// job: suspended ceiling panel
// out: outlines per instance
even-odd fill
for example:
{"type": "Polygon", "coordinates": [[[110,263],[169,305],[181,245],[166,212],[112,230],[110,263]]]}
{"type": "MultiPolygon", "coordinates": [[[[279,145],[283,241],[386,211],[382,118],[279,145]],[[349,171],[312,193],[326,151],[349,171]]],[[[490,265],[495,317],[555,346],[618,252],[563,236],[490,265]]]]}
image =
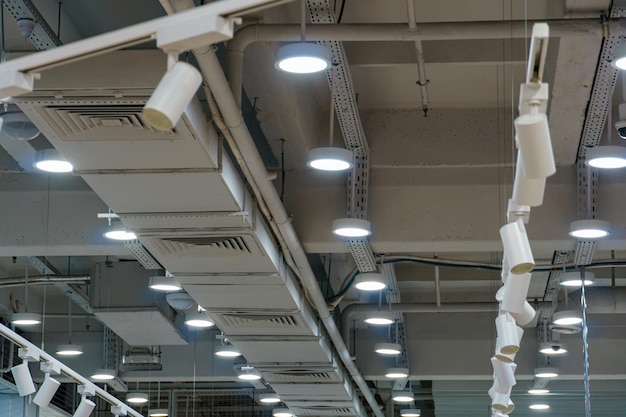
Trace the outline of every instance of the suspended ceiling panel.
{"type": "Polygon", "coordinates": [[[184,345],[188,344],[176,327],[158,310],[154,309],[148,311],[144,310],[134,311],[130,309],[127,311],[108,311],[104,310],[94,312],[95,316],[131,346],[162,345],[184,345]]]}
{"type": "Polygon", "coordinates": [[[311,337],[307,338],[303,337],[277,337],[269,336],[264,338],[258,337],[240,337],[232,339],[247,361],[256,365],[267,363],[330,363],[332,357],[329,345],[325,340],[317,337],[311,337]]]}

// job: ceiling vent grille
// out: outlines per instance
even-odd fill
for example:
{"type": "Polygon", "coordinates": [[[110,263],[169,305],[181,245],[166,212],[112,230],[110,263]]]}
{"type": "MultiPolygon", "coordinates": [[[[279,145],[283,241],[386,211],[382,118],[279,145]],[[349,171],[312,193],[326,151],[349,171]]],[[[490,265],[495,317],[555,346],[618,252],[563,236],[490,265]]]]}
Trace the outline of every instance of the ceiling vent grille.
{"type": "Polygon", "coordinates": [[[221,321],[229,327],[250,327],[252,326],[262,328],[297,328],[302,327],[303,323],[299,316],[292,315],[271,316],[265,315],[252,315],[248,314],[244,315],[234,314],[236,315],[224,314],[221,317],[221,321]]]}
{"type": "Polygon", "coordinates": [[[338,408],[331,406],[317,406],[315,407],[291,407],[291,409],[295,414],[299,416],[303,415],[310,416],[346,416],[357,415],[356,411],[352,408],[338,408]]]}
{"type": "Polygon", "coordinates": [[[323,372],[311,370],[303,370],[286,370],[278,372],[270,372],[262,371],[263,378],[266,382],[270,383],[332,383],[341,382],[341,375],[337,372],[323,372]]]}
{"type": "Polygon", "coordinates": [[[184,139],[176,133],[158,132],[152,129],[143,118],[141,114],[145,100],[136,100],[132,101],[124,100],[117,101],[105,100],[85,100],[83,101],[71,101],[48,103],[38,103],[45,105],[40,108],[41,115],[63,141],[95,141],[136,140],[163,140],[184,139]]]}
{"type": "Polygon", "coordinates": [[[242,236],[220,236],[216,237],[184,237],[160,239],[151,240],[161,253],[171,255],[189,252],[201,248],[204,252],[208,252],[215,256],[219,256],[220,253],[227,252],[231,254],[239,253],[244,254],[252,254],[250,247],[242,236]]]}

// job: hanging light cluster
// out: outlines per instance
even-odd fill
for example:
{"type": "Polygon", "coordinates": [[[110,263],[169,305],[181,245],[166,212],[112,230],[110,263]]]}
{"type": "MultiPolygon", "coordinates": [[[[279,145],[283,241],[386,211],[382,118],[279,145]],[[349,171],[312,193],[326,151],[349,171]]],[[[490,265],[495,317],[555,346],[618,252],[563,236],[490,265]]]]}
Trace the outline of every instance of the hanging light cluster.
{"type": "Polygon", "coordinates": [[[495,352],[491,359],[494,375],[494,382],[488,393],[491,399],[492,415],[496,417],[512,413],[515,407],[510,397],[512,388],[516,383],[515,372],[517,366],[514,361],[519,349],[524,330],[520,327],[529,323],[534,319],[536,312],[526,299],[535,263],[525,227],[530,218],[530,207],[540,206],[543,201],[546,179],[555,173],[556,169],[546,113],[548,97],[548,85],[542,82],[542,78],[549,35],[549,27],[545,22],[533,25],[531,44],[526,82],[521,85],[519,109],[520,115],[515,121],[515,140],[518,151],[516,171],[512,197],[509,201],[507,211],[507,224],[500,228],[500,235],[504,250],[501,277],[504,286],[495,295],[500,307],[495,323],[497,334],[495,352]]]}

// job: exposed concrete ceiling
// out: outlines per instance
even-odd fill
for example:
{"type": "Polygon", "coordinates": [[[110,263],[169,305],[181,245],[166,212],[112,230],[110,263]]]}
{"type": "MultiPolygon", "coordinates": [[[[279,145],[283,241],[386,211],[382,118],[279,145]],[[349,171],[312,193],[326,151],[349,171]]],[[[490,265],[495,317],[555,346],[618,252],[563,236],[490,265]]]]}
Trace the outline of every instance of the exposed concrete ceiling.
{"type": "MultiPolygon", "coordinates": [[[[363,128],[371,151],[368,213],[374,232],[370,242],[375,253],[499,265],[502,255],[498,229],[505,221],[507,200],[511,193],[515,151],[512,139],[520,83],[524,80],[527,42],[518,36],[496,38],[468,32],[467,38],[423,41],[424,55],[430,101],[427,118],[422,111],[413,41],[344,41],[363,128]]],[[[550,83],[550,125],[558,173],[549,179],[543,206],[533,209],[528,229],[537,265],[550,266],[557,251],[573,253],[576,245],[567,235],[570,222],[578,217],[576,158],[602,43],[599,13],[608,8],[608,1],[521,2],[475,1],[420,1],[415,2],[417,23],[514,21],[582,18],[589,29],[551,38],[545,80],[550,83]]],[[[150,197],[151,212],[171,211],[187,202],[159,201],[168,184],[180,184],[174,174],[152,182],[155,192],[132,188],[95,193],[80,177],[61,178],[33,173],[17,173],[33,155],[35,145],[8,143],[2,136],[3,151],[0,157],[0,173],[0,277],[23,276],[26,256],[46,257],[61,274],[92,275],[96,264],[135,259],[122,244],[112,243],[101,237],[108,221],[95,218],[97,213],[107,212],[113,201],[134,207],[146,207],[138,196],[150,197]]],[[[493,296],[501,284],[498,270],[441,267],[437,273],[431,264],[396,263],[397,292],[404,303],[441,304],[493,303],[493,312],[451,313],[404,313],[410,381],[425,415],[480,415],[488,412],[491,371],[488,361],[494,349],[496,305],[493,296]]],[[[243,86],[255,105],[255,114],[277,160],[284,144],[285,183],[274,181],[305,251],[319,256],[335,293],[354,266],[347,244],[330,233],[331,220],[346,216],[346,175],[312,173],[305,165],[307,150],[327,142],[330,95],[326,76],[297,77],[276,71],[273,64],[279,42],[254,42],[244,53],[243,86]]],[[[590,305],[590,336],[594,408],[618,415],[623,408],[624,362],[618,347],[624,343],[624,268],[596,268],[599,288],[590,305]]],[[[238,384],[232,366],[209,358],[215,343],[214,333],[196,334],[192,346],[163,347],[163,372],[129,372],[122,375],[126,382],[145,384],[149,381],[223,383],[236,391],[249,386],[238,384]]],[[[157,0],[109,1],[64,0],[61,12],[61,38],[65,43],[165,15],[157,0]]],[[[626,259],[626,230],[622,209],[626,185],[622,173],[600,174],[596,214],[614,225],[611,238],[598,243],[594,260],[626,259]]],[[[552,359],[564,375],[550,384],[551,415],[583,416],[583,403],[581,342],[579,334],[560,338],[571,351],[566,358],[552,359]]],[[[390,331],[363,326],[358,317],[354,323],[354,345],[348,346],[358,368],[382,404],[386,404],[393,384],[384,378],[384,369],[397,363],[373,356],[373,343],[389,340],[390,331]]],[[[336,4],[336,14],[343,7],[342,24],[407,23],[406,1],[345,0],[336,4]]],[[[32,286],[31,306],[46,306],[51,318],[44,336],[49,347],[66,339],[65,315],[67,295],[52,286],[32,286]]],[[[538,362],[536,328],[529,327],[517,359],[519,384],[513,390],[517,416],[535,415],[526,408],[532,399],[526,393],[538,362]]],[[[75,338],[93,351],[72,365],[85,374],[103,356],[101,325],[89,325],[79,317],[75,338]]],[[[88,82],[91,74],[75,73],[62,68],[48,74],[55,81],[41,94],[48,100],[78,82],[88,82]]],[[[246,23],[298,23],[298,4],[287,4],[247,18],[246,23]]],[[[534,272],[528,299],[542,301],[551,284],[548,271],[534,272]]],[[[11,16],[5,15],[7,50],[34,49],[17,35],[11,16]]],[[[94,151],[52,136],[50,142],[90,161],[101,162],[94,151]]],[[[205,300],[217,297],[193,275],[181,278],[194,297],[205,300]]],[[[23,287],[0,289],[0,305],[7,316],[12,309],[9,299],[23,298],[23,287]]],[[[44,0],[36,5],[55,30],[58,1],[44,0]]],[[[381,303],[379,296],[367,296],[350,289],[339,309],[353,302],[381,303]]],[[[218,193],[212,183],[192,200],[199,205],[218,193]]],[[[623,99],[621,78],[614,95],[613,120],[618,120],[617,106],[623,99]]],[[[100,191],[109,179],[94,174],[86,181],[100,191]]],[[[139,90],[147,90],[155,72],[149,70],[139,90]]],[[[242,412],[243,403],[227,405],[234,416],[242,412]]],[[[110,91],[104,89],[77,93],[106,96],[110,91]]],[[[156,151],[144,163],[168,156],[156,151]]],[[[557,293],[554,306],[564,304],[563,293],[557,293]]],[[[573,292],[567,300],[575,306],[579,292],[573,292]]],[[[338,124],[334,129],[336,142],[342,141],[338,124]]],[[[42,333],[35,332],[30,335],[38,344],[42,333]]],[[[76,289],[89,296],[91,286],[76,289]]]]}

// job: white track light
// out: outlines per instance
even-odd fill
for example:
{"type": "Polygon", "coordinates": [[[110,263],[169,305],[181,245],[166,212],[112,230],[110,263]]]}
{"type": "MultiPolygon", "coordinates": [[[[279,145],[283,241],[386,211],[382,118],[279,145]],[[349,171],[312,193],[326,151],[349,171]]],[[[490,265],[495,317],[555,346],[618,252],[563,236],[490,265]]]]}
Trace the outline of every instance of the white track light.
{"type": "Polygon", "coordinates": [[[31,375],[27,361],[24,362],[11,368],[12,375],[19,394],[21,396],[26,396],[34,393],[36,389],[33,381],[31,375]]]}
{"type": "Polygon", "coordinates": [[[95,407],[95,403],[85,397],[83,397],[73,416],[74,417],[89,417],[91,413],[95,407]]]}
{"type": "Polygon", "coordinates": [[[548,177],[554,174],[556,170],[547,118],[545,114],[539,113],[522,115],[515,119],[516,138],[517,144],[523,157],[522,165],[525,178],[532,179],[539,179],[548,177]]]}
{"type": "Polygon", "coordinates": [[[34,403],[43,408],[47,408],[53,397],[60,386],[60,382],[55,379],[51,377],[49,373],[46,373],[43,383],[39,389],[33,400],[34,403]]]}
{"type": "Polygon", "coordinates": [[[536,315],[535,309],[525,300],[523,311],[522,313],[510,312],[511,316],[514,318],[518,325],[523,326],[528,324],[533,321],[536,315]]]}
{"type": "Polygon", "coordinates": [[[533,269],[535,264],[528,238],[523,221],[519,218],[517,221],[507,224],[500,228],[500,234],[504,250],[505,256],[510,267],[510,271],[514,274],[524,274],[529,272],[533,269]]]}
{"type": "Polygon", "coordinates": [[[190,64],[183,62],[176,62],[170,70],[166,72],[154,91],[144,108],[142,114],[144,118],[155,130],[170,132],[178,122],[182,114],[200,86],[202,82],[202,76],[198,70],[190,64]]]}
{"type": "Polygon", "coordinates": [[[514,182],[512,196],[512,200],[520,206],[527,206],[534,207],[542,205],[544,197],[546,181],[546,178],[529,178],[524,175],[523,162],[523,158],[520,151],[518,155],[514,182]]]}
{"type": "Polygon", "coordinates": [[[508,312],[512,312],[520,314],[524,312],[524,305],[528,292],[531,277],[531,273],[521,274],[514,274],[510,273],[504,286],[504,292],[501,307],[502,310],[508,312]]]}
{"type": "Polygon", "coordinates": [[[498,316],[495,320],[499,346],[500,350],[503,354],[514,354],[518,352],[521,338],[520,332],[523,336],[523,329],[517,326],[516,322],[512,316],[508,313],[505,313],[498,316]]]}

